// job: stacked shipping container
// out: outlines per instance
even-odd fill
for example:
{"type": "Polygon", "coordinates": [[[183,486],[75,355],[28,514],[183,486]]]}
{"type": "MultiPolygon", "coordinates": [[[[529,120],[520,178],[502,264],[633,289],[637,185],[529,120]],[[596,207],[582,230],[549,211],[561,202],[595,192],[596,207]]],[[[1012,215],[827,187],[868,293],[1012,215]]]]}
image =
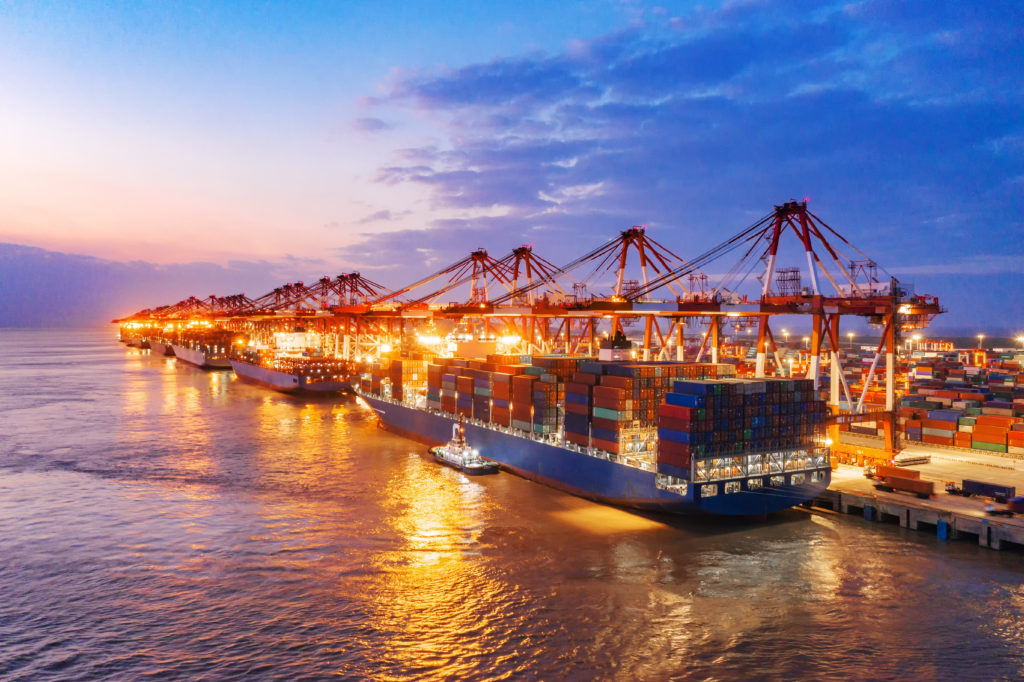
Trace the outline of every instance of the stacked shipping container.
{"type": "Polygon", "coordinates": [[[722,379],[716,380],[680,380],[674,382],[672,392],[666,393],[658,415],[658,470],[662,473],[687,479],[694,459],[701,457],[760,453],[813,447],[826,413],[824,401],[820,400],[810,380],[778,379],[760,379],[754,380],[722,379]]]}
{"type": "Polygon", "coordinates": [[[994,358],[985,367],[966,365],[954,353],[920,360],[914,370],[915,393],[904,396],[901,402],[899,417],[905,440],[941,445],[977,449],[1020,456],[1024,456],[1024,376],[1020,372],[1020,362],[1010,354],[994,358]]]}

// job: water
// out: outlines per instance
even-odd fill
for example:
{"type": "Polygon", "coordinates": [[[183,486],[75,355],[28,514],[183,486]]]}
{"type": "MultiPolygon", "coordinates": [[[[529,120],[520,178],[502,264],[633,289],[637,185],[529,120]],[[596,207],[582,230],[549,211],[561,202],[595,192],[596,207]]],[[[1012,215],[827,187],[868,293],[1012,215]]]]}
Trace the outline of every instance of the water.
{"type": "Polygon", "coordinates": [[[757,524],[647,517],[587,502],[506,474],[470,480],[421,456],[422,446],[377,429],[370,412],[348,399],[308,402],[239,383],[228,373],[210,373],[118,345],[110,332],[0,331],[0,679],[71,679],[321,678],[364,679],[644,679],[701,678],[1018,679],[1024,675],[1024,558],[841,516],[791,511],[757,524]]]}

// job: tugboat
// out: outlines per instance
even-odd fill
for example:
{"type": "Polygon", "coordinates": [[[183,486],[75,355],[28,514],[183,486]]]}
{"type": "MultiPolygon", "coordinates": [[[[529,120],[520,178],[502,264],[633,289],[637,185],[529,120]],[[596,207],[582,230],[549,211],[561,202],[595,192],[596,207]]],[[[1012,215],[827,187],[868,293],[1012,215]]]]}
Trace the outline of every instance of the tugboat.
{"type": "Polygon", "coordinates": [[[429,452],[439,462],[457,469],[468,475],[481,475],[498,473],[499,463],[481,458],[478,452],[470,447],[465,440],[463,427],[461,421],[452,425],[452,438],[448,444],[430,448],[429,452]]]}

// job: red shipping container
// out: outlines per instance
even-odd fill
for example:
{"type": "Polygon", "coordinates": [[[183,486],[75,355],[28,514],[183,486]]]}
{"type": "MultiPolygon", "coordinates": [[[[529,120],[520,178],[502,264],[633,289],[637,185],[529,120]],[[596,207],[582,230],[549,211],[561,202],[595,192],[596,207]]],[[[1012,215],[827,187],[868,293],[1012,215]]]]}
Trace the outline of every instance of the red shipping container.
{"type": "Polygon", "coordinates": [[[619,453],[619,445],[617,442],[601,440],[603,439],[592,438],[591,441],[593,447],[606,451],[614,453],[619,453]]]}
{"type": "Polygon", "coordinates": [[[577,372],[572,375],[572,382],[577,383],[584,384],[592,386],[597,384],[600,377],[600,375],[584,372],[577,372]]]}
{"type": "Polygon", "coordinates": [[[883,479],[883,484],[898,490],[902,490],[922,495],[930,496],[934,494],[934,483],[930,481],[924,481],[891,476],[883,479]]]}
{"type": "Polygon", "coordinates": [[[621,377],[607,375],[603,375],[600,380],[600,385],[614,387],[632,391],[633,387],[633,378],[621,377]]]}
{"type": "Polygon", "coordinates": [[[591,393],[592,385],[573,382],[565,383],[565,392],[589,396],[591,393]]]}
{"type": "Polygon", "coordinates": [[[608,398],[614,400],[624,400],[627,396],[627,392],[620,388],[605,386],[595,386],[593,389],[593,396],[596,398],[608,398]]]}
{"type": "Polygon", "coordinates": [[[597,428],[613,431],[617,431],[621,430],[622,426],[620,422],[613,420],[598,417],[594,417],[590,420],[592,425],[597,428]]]}
{"type": "Polygon", "coordinates": [[[698,412],[698,408],[693,408],[671,405],[663,402],[658,408],[658,414],[666,416],[691,421],[697,418],[698,412]]]}
{"type": "Polygon", "coordinates": [[[593,399],[593,406],[616,411],[623,411],[629,409],[628,401],[624,399],[617,400],[612,398],[595,396],[593,399]]]}
{"type": "Polygon", "coordinates": [[[661,453],[670,453],[678,455],[685,455],[689,456],[691,452],[690,445],[662,439],[658,440],[658,447],[659,457],[661,453]]]}
{"type": "Polygon", "coordinates": [[[569,402],[565,402],[564,406],[566,413],[589,415],[590,413],[590,406],[583,404],[569,402]]]}
{"type": "Polygon", "coordinates": [[[658,426],[660,427],[679,432],[689,432],[694,429],[695,420],[691,421],[669,416],[661,415],[658,419],[658,426]]]}
{"type": "Polygon", "coordinates": [[[671,453],[664,453],[659,451],[656,461],[686,469],[690,469],[691,460],[689,454],[671,453]]]}
{"type": "Polygon", "coordinates": [[[513,405],[511,412],[512,418],[521,421],[532,421],[532,405],[518,406],[520,405],[513,405]]]}
{"type": "Polygon", "coordinates": [[[565,437],[567,441],[580,445],[585,447],[588,446],[588,435],[584,434],[577,434],[572,432],[566,431],[565,433],[565,437]]]}

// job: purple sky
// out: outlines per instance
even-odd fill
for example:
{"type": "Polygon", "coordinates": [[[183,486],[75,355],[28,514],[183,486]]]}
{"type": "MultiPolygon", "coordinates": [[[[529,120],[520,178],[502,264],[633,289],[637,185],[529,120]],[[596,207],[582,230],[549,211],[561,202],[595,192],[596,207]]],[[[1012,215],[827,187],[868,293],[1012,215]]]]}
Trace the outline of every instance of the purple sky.
{"type": "MultiPolygon", "coordinates": [[[[517,3],[515,8],[467,3],[264,3],[143,3],[7,4],[0,19],[0,241],[95,257],[107,262],[144,261],[160,275],[159,300],[139,300],[137,308],[220,291],[225,273],[246,271],[238,290],[355,269],[396,288],[484,246],[497,256],[524,242],[555,263],[567,262],[635,223],[684,257],[698,254],[792,198],[809,198],[813,210],[891,273],[944,300],[950,327],[1024,328],[1024,231],[1021,226],[1024,160],[1022,4],[1007,2],[733,2],[722,3],[517,3]]],[[[8,292],[29,284],[8,269],[8,292]]],[[[713,275],[734,265],[727,260],[705,269],[713,275]]]]}

